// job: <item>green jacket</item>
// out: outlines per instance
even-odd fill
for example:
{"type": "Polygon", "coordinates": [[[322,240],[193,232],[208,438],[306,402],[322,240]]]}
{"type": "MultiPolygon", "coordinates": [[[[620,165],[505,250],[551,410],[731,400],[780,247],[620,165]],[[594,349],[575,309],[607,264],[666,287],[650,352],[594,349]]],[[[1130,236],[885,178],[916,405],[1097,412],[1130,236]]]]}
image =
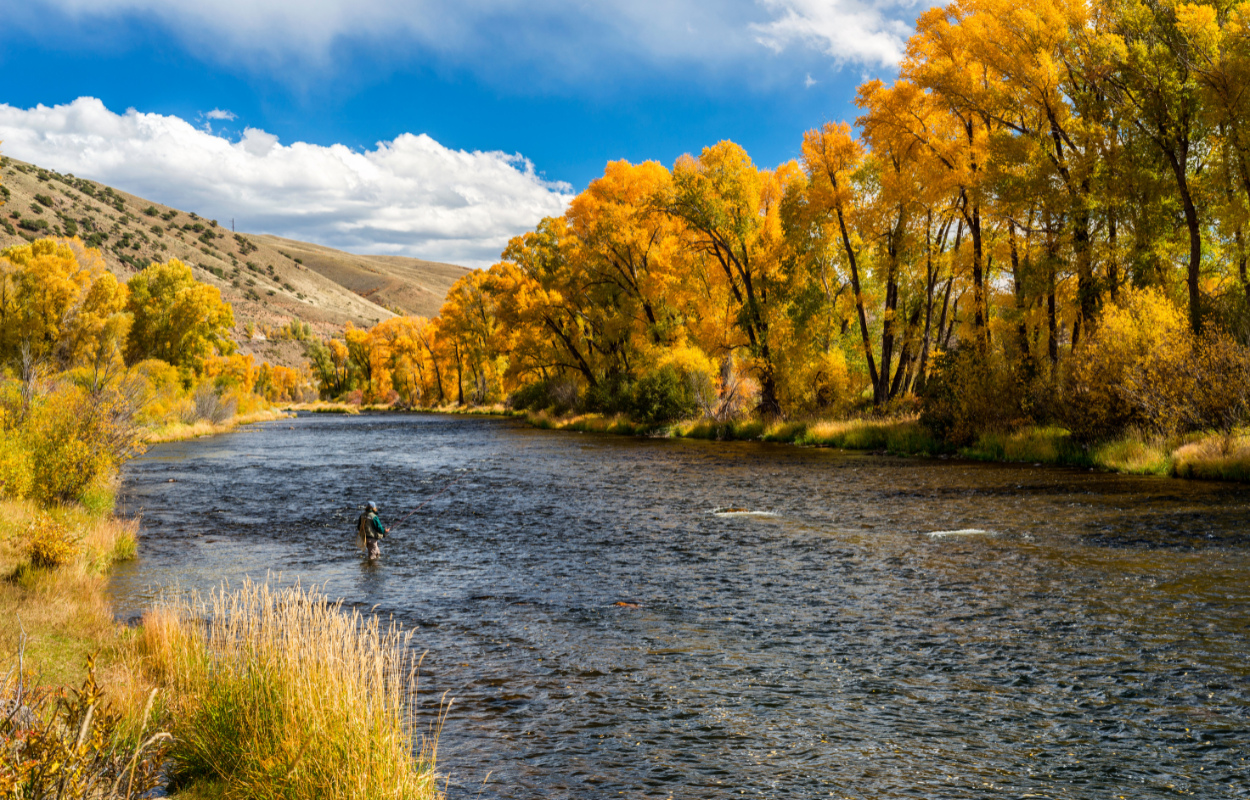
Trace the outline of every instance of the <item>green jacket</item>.
{"type": "Polygon", "coordinates": [[[375,511],[369,510],[360,516],[358,523],[358,534],[362,537],[368,539],[380,539],[385,538],[386,532],[385,527],[378,514],[375,511]]]}

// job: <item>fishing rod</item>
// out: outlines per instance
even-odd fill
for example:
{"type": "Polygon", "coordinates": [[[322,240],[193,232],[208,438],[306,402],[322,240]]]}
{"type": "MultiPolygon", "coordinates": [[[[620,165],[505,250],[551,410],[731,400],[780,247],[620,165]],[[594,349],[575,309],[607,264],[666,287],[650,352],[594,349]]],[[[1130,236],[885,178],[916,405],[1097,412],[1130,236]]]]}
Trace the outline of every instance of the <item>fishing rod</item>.
{"type": "Polygon", "coordinates": [[[464,472],[445,486],[439,492],[420,504],[410,512],[388,528],[388,532],[392,531],[424,507],[445,493],[449,490],[469,474],[469,469],[466,468],[464,472]]]}

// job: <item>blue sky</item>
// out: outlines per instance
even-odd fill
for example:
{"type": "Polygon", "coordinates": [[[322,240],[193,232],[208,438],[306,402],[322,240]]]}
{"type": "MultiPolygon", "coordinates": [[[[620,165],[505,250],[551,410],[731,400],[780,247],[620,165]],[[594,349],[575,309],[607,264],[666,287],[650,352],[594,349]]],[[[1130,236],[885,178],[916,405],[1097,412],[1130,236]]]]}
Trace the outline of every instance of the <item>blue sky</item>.
{"type": "Polygon", "coordinates": [[[9,33],[0,48],[5,87],[0,96],[0,152],[220,218],[241,217],[241,229],[295,236],[357,251],[399,253],[480,266],[491,262],[508,238],[559,209],[612,159],[672,161],[726,137],[745,146],[759,165],[771,166],[797,156],[803,131],[829,120],[854,119],[854,89],[866,76],[890,78],[915,16],[924,5],[906,1],[873,4],[852,0],[633,0],[460,0],[451,4],[389,0],[220,0],[0,0],[9,33]]]}

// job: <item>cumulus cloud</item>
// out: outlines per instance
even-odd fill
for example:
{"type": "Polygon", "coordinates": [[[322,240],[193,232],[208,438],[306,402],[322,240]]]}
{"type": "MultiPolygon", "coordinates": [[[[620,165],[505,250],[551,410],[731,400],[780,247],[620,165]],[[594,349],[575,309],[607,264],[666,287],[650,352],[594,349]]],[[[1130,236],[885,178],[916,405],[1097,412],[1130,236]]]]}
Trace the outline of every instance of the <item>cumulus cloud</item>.
{"type": "Polygon", "coordinates": [[[177,117],[137,112],[113,113],[99,99],[83,97],[67,105],[21,109],[0,103],[0,137],[5,155],[60,171],[94,179],[145,198],[221,220],[235,219],[240,230],[297,238],[361,253],[406,255],[473,266],[493,264],[509,238],[533,227],[541,217],[562,213],[571,195],[570,185],[544,181],[520,154],[451,150],[426,135],[405,134],[362,152],[340,145],[322,146],[300,142],[287,145],[263,130],[248,127],[236,142],[206,132],[177,117]]]}
{"type": "Polygon", "coordinates": [[[223,120],[232,121],[237,119],[237,115],[228,110],[223,110],[215,107],[213,110],[206,112],[203,116],[210,120],[223,120]]]}
{"type": "Polygon", "coordinates": [[[902,57],[907,39],[913,31],[905,12],[917,4],[909,1],[864,2],[860,0],[761,0],[762,4],[777,15],[771,22],[751,26],[758,32],[759,42],[779,52],[796,43],[818,48],[832,57],[840,64],[855,62],[888,67],[897,64],[902,57]]]}
{"type": "Polygon", "coordinates": [[[199,0],[30,0],[35,4],[85,22],[130,18],[159,21],[187,41],[196,42],[204,57],[269,63],[315,61],[329,66],[334,46],[347,42],[391,43],[394,52],[447,62],[481,73],[516,77],[515,64],[524,63],[527,79],[583,81],[592,75],[619,76],[637,65],[696,68],[715,74],[734,66],[752,73],[760,71],[761,44],[780,52],[795,43],[820,46],[840,62],[894,64],[909,31],[910,0],[715,0],[511,0],[459,0],[455,4],[429,0],[219,0],[210,4],[199,0]]]}

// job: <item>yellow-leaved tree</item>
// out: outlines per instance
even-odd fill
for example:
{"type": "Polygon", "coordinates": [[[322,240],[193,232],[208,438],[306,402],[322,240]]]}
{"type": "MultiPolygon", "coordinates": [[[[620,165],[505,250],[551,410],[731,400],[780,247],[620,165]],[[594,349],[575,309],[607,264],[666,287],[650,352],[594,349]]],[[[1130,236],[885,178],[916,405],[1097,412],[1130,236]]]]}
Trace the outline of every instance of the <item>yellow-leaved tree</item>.
{"type": "Polygon", "coordinates": [[[127,289],[108,272],[98,251],[84,248],[78,240],[45,239],[7,249],[0,254],[0,358],[7,364],[16,364],[22,372],[33,362],[53,361],[63,369],[85,363],[99,363],[118,351],[127,334],[130,321],[126,313],[127,289]]]}
{"type": "Polygon", "coordinates": [[[127,362],[133,364],[149,358],[159,358],[183,370],[201,371],[205,360],[215,351],[226,355],[234,349],[228,333],[234,324],[232,306],[222,301],[218,288],[196,281],[189,266],[174,258],[165,264],[153,264],[129,280],[130,297],[128,307],[133,316],[133,324],[126,350],[127,362]]]}

